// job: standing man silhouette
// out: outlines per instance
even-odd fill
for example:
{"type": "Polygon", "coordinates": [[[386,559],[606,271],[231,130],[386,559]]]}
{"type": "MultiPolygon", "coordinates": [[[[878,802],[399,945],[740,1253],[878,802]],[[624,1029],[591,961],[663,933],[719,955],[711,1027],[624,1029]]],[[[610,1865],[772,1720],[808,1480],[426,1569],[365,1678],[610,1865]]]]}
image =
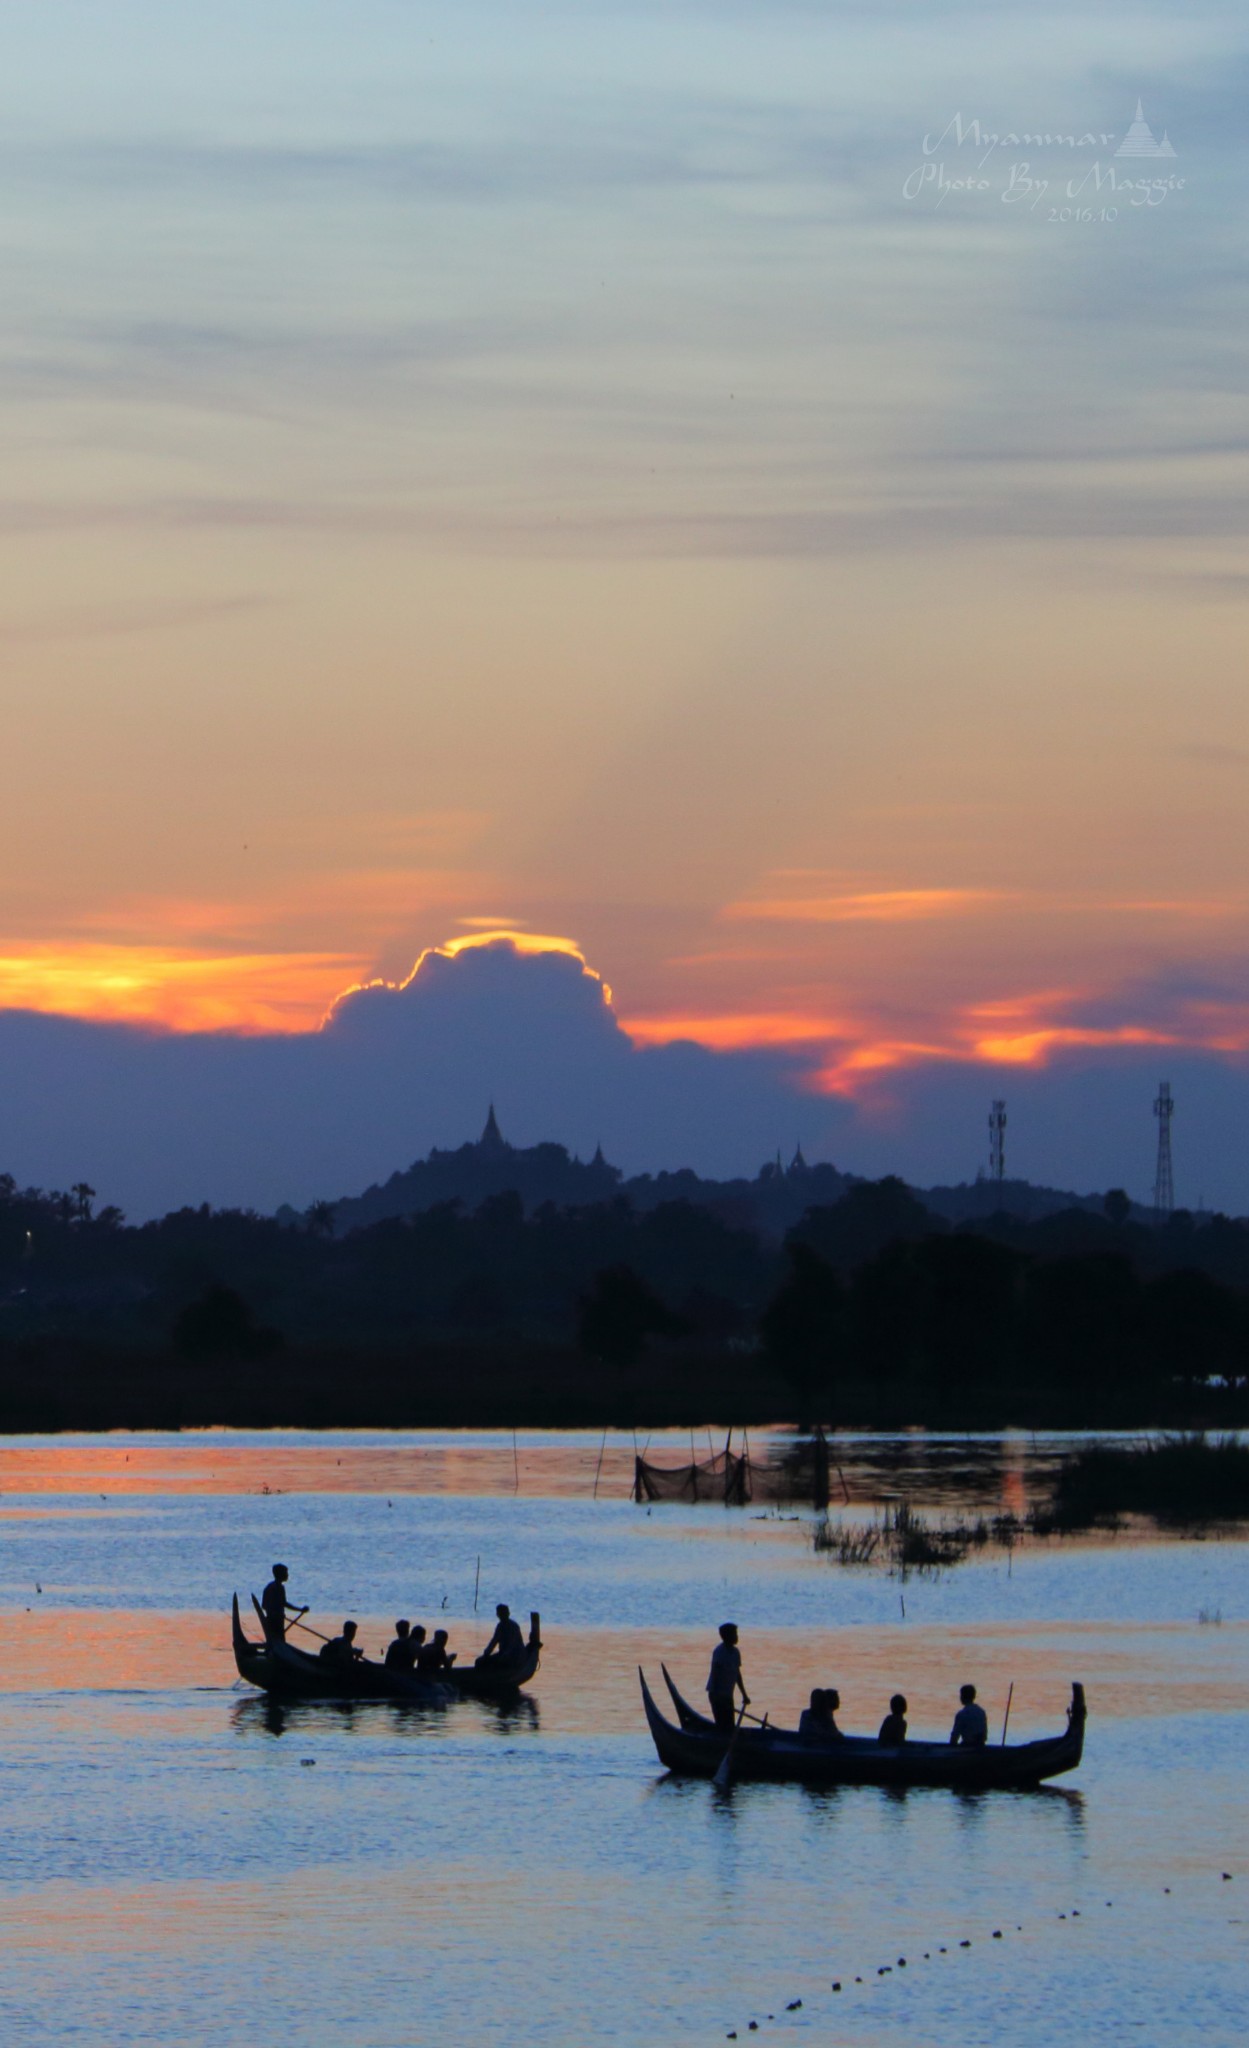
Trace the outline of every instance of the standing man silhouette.
{"type": "Polygon", "coordinates": [[[276,1562],[272,1568],[273,1576],[264,1589],[261,1604],[263,1610],[266,1641],[271,1644],[284,1641],[288,1625],[287,1616],[290,1611],[292,1621],[307,1613],[307,1606],[291,1610],[286,1593],[286,1584],[289,1575],[287,1565],[276,1562]]]}
{"type": "Polygon", "coordinates": [[[734,1693],[740,1688],[743,1707],[749,1706],[749,1698],[742,1679],[741,1654],[738,1644],[738,1631],[735,1624],[726,1621],[719,1629],[720,1641],[713,1652],[706,1689],[716,1727],[726,1733],[732,1733],[735,1724],[734,1693]]]}

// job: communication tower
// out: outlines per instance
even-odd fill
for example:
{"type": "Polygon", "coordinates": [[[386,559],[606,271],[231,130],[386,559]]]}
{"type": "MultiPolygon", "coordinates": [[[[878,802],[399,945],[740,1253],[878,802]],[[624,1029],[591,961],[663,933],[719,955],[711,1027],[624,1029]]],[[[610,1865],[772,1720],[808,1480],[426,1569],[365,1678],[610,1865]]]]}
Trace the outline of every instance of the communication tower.
{"type": "Polygon", "coordinates": [[[990,1134],[990,1163],[989,1178],[1001,1184],[1005,1176],[1005,1133],[1007,1120],[1004,1100],[994,1099],[988,1121],[990,1134]]]}
{"type": "Polygon", "coordinates": [[[1171,1145],[1171,1122],[1174,1106],[1169,1082],[1162,1081],[1153,1108],[1159,1123],[1157,1163],[1154,1193],[1154,1212],[1157,1220],[1162,1221],[1170,1216],[1174,1208],[1171,1145]]]}

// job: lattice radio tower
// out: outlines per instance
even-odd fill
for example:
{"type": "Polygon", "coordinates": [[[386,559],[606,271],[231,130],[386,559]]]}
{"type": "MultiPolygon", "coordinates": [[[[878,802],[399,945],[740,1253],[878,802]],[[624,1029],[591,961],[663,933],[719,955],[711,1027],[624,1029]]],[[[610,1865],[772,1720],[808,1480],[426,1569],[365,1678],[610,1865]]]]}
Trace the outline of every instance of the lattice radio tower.
{"type": "Polygon", "coordinates": [[[999,1183],[1003,1182],[1005,1173],[1005,1133],[1007,1120],[1004,1100],[994,1099],[988,1121],[990,1134],[990,1179],[999,1183]]]}
{"type": "Polygon", "coordinates": [[[1157,1218],[1162,1220],[1170,1216],[1174,1207],[1171,1144],[1171,1122],[1174,1106],[1169,1082],[1162,1081],[1153,1108],[1159,1121],[1157,1162],[1154,1192],[1154,1211],[1157,1218]]]}

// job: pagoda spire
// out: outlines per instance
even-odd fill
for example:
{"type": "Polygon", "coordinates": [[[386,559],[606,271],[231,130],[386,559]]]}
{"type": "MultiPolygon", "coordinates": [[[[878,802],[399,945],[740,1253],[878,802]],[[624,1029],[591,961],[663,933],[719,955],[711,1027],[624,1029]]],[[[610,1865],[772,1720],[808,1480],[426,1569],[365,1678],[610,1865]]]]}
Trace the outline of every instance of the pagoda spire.
{"type": "Polygon", "coordinates": [[[503,1138],[498,1124],[493,1102],[489,1104],[488,1116],[478,1143],[480,1149],[495,1153],[510,1149],[503,1138]]]}

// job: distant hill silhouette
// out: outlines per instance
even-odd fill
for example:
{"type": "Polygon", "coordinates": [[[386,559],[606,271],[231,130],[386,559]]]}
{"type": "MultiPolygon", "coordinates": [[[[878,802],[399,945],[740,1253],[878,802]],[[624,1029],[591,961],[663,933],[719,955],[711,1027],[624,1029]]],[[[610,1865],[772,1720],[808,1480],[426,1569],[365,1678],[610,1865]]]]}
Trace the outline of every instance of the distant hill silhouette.
{"type": "MultiPolygon", "coordinates": [[[[517,1194],[528,1216],[549,1203],[560,1209],[588,1208],[621,1197],[639,1213],[679,1200],[710,1210],[728,1222],[780,1239],[811,1208],[833,1206],[863,1179],[826,1163],[808,1164],[799,1144],[787,1166],[779,1153],[753,1177],[719,1181],[702,1178],[690,1168],[629,1177],[605,1159],[600,1146],[586,1163],[555,1141],[519,1148],[503,1138],[492,1103],[480,1138],[453,1149],[432,1149],[428,1156],[358,1194],[318,1204],[337,1237],[391,1219],[416,1215],[445,1203],[459,1203],[468,1214],[496,1195],[517,1194]]],[[[1101,1211],[1103,1194],[1083,1195],[1011,1181],[979,1181],[917,1192],[928,1209],[948,1222],[982,1221],[1003,1212],[1028,1223],[1075,1207],[1101,1211]]],[[[278,1210],[278,1221],[293,1226],[306,1218],[288,1206],[278,1210]]]]}
{"type": "MultiPolygon", "coordinates": [[[[503,1138],[492,1104],[481,1137],[453,1149],[433,1148],[428,1156],[355,1197],[332,1202],[333,1228],[337,1236],[387,1219],[420,1213],[445,1203],[458,1202],[469,1212],[491,1197],[511,1193],[519,1195],[527,1214],[549,1202],[561,1208],[581,1208],[608,1201],[620,1191],[622,1172],[605,1161],[600,1147],[588,1164],[571,1156],[565,1146],[550,1141],[528,1148],[513,1147],[503,1138]]],[[[293,1210],[278,1211],[279,1221],[298,1221],[293,1210]]]]}
{"type": "MultiPolygon", "coordinates": [[[[952,1223],[983,1222],[1002,1213],[1027,1224],[1072,1209],[1102,1213],[1106,1197],[1102,1192],[1085,1194],[1033,1184],[1015,1178],[999,1182],[986,1177],[967,1183],[915,1190],[928,1210],[952,1223]]],[[[1129,1202],[1128,1213],[1135,1221],[1151,1221],[1152,1211],[1146,1206],[1129,1202]]]]}
{"type": "Polygon", "coordinates": [[[202,1204],[133,1226],[84,1181],[46,1193],[0,1173],[0,1429],[163,1427],[197,1423],[399,1426],[688,1422],[718,1412],[757,1421],[816,1414],[875,1426],[1243,1427],[1249,1397],[1249,1222],[1180,1212],[1136,1221],[1122,1189],[1076,1203],[1009,1182],[917,1193],[897,1177],[850,1182],[834,1168],[772,1162],[751,1181],[707,1182],[690,1172],[624,1179],[600,1154],[582,1163],[560,1146],[509,1147],[492,1115],[477,1143],[434,1155],[356,1200],[272,1216],[202,1204]]]}

